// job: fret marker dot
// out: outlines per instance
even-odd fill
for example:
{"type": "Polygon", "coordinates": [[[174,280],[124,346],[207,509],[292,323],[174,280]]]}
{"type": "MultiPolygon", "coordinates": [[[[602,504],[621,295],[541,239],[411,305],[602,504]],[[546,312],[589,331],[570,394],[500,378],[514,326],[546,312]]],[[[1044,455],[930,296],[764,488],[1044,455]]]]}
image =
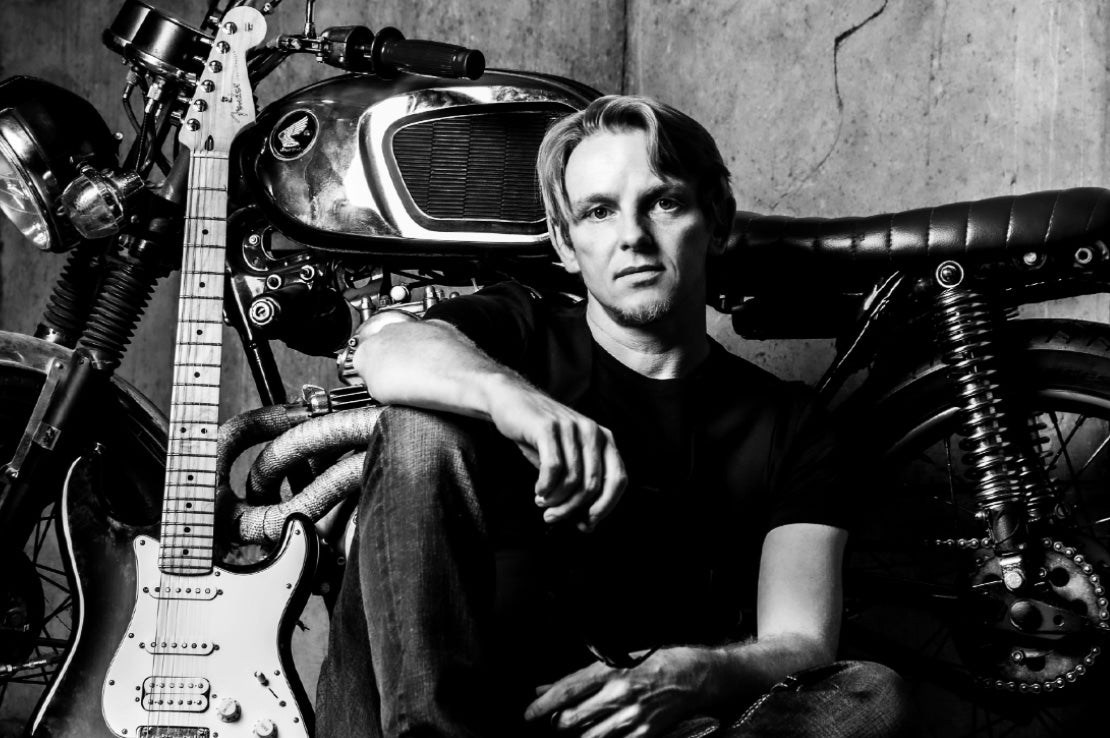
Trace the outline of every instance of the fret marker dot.
{"type": "Polygon", "coordinates": [[[187,432],[187,428],[183,426],[184,427],[181,427],[180,431],[183,433],[187,432]]]}
{"type": "Polygon", "coordinates": [[[189,527],[184,527],[184,532],[187,533],[191,532],[191,528],[189,527]]]}
{"type": "Polygon", "coordinates": [[[185,505],[185,506],[187,509],[192,508],[192,504],[191,502],[187,502],[185,505]]]}
{"type": "Polygon", "coordinates": [[[206,283],[202,281],[198,283],[200,288],[204,288],[206,285],[206,283]]]}
{"type": "Polygon", "coordinates": [[[207,430],[206,428],[201,428],[201,431],[199,431],[203,434],[206,434],[207,430]]]}
{"type": "Polygon", "coordinates": [[[201,372],[194,372],[194,378],[198,378],[201,376],[200,373],[201,372]]]}
{"type": "Polygon", "coordinates": [[[194,475],[190,474],[186,476],[188,481],[193,481],[194,479],[194,475]]]}
{"type": "Polygon", "coordinates": [[[197,335],[203,335],[203,330],[201,329],[197,329],[196,332],[197,335]]]}
{"type": "Polygon", "coordinates": [[[182,551],[183,555],[188,555],[189,553],[189,549],[183,549],[182,551]]]}
{"type": "Polygon", "coordinates": [[[210,232],[206,229],[202,229],[202,234],[204,235],[208,235],[209,233],[210,232]]]}

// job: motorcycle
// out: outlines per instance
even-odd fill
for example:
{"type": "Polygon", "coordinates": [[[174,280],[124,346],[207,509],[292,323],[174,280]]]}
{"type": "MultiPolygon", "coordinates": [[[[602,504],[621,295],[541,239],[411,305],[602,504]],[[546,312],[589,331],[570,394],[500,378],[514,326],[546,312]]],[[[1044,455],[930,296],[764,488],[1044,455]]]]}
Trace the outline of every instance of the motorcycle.
{"type": "MultiPolygon", "coordinates": [[[[1091,695],[1103,686],[1102,641],[1110,623],[1102,577],[1110,564],[1104,484],[1110,410],[1110,327],[1089,322],[1012,320],[1012,308],[1044,299],[1106,291],[1107,191],[1070,190],[856,219],[819,220],[739,215],[732,240],[711,266],[710,300],[745,338],[837,337],[838,354],[818,390],[831,399],[851,374],[867,369],[867,377],[836,411],[865,454],[881,460],[880,487],[860,508],[847,570],[845,647],[852,653],[892,664],[918,685],[923,704],[950,703],[964,708],[959,731],[994,730],[999,719],[1032,731],[1089,725],[1091,695]]],[[[340,569],[365,438],[373,428],[374,403],[351,374],[348,357],[354,322],[401,320],[456,292],[507,277],[555,290],[577,289],[553,263],[533,169],[537,147],[549,123],[600,94],[570,79],[485,68],[480,52],[351,25],[316,32],[308,0],[304,33],[282,35],[245,54],[251,90],[293,54],[308,54],[347,73],[287,94],[238,133],[230,149],[223,316],[239,335],[262,405],[222,425],[216,467],[228,536],[270,547],[284,538],[287,518],[305,515],[316,522],[321,546],[313,588],[328,599],[340,569]],[[336,356],[340,386],[288,398],[269,343],[276,340],[311,356],[336,356]],[[263,442],[240,500],[226,484],[232,462],[263,442]]],[[[76,95],[38,80],[18,78],[0,84],[0,208],[39,249],[70,254],[35,336],[0,333],[0,454],[9,459],[0,505],[7,576],[0,597],[0,705],[14,684],[46,689],[33,723],[65,677],[70,629],[107,573],[74,571],[66,554],[77,530],[95,542],[157,527],[164,506],[162,478],[172,435],[159,411],[114,374],[157,280],[181,266],[188,221],[190,152],[165,153],[171,132],[190,129],[218,101],[202,96],[225,12],[214,1],[197,29],[136,0],[127,0],[103,40],[130,65],[123,97],[143,96],[143,115],[133,117],[135,138],[123,161],[98,113],[76,95]],[[81,526],[59,508],[64,471],[79,456],[71,482],[91,488],[81,526]],[[60,565],[47,560],[62,529],[60,565]]]]}

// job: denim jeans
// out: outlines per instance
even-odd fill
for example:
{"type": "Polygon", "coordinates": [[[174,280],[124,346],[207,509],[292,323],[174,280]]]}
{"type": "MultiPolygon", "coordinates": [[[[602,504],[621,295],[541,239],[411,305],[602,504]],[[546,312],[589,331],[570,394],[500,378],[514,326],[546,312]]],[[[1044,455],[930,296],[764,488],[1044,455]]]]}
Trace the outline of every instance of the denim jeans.
{"type": "MultiPolygon", "coordinates": [[[[579,635],[562,620],[543,582],[546,565],[534,542],[543,538],[544,525],[531,499],[532,473],[520,453],[485,422],[397,407],[384,410],[370,444],[356,536],[332,616],[328,650],[321,672],[317,698],[317,735],[323,738],[369,738],[409,736],[524,736],[538,734],[521,718],[538,685],[551,682],[588,663],[579,635]]],[[[672,736],[754,736],[759,735],[878,736],[906,734],[905,693],[895,673],[875,664],[849,663],[823,667],[790,677],[731,721],[691,720],[677,727],[672,736]]]]}

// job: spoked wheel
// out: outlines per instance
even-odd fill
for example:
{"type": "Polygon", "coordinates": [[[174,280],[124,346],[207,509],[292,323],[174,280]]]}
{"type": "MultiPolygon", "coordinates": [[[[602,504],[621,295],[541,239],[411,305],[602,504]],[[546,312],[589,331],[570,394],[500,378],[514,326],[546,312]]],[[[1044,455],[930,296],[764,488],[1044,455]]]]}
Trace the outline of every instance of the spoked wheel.
{"type": "Polygon", "coordinates": [[[883,397],[874,420],[890,443],[878,477],[879,496],[867,509],[848,558],[844,644],[849,655],[888,663],[910,680],[926,735],[1019,737],[1071,735],[1077,729],[1109,724],[1102,702],[1110,684],[1110,620],[1105,589],[1110,580],[1110,345],[1105,327],[1064,321],[1013,323],[1017,350],[1007,358],[1020,368],[1020,388],[1039,425],[1043,452],[1062,503],[1032,541],[1037,562],[1031,587],[1015,594],[1003,585],[1001,567],[980,520],[959,445],[958,424],[942,369],[925,366],[883,397]]]}
{"type": "MultiPolygon", "coordinates": [[[[30,534],[20,541],[0,530],[0,737],[20,735],[62,663],[75,626],[75,599],[62,536],[60,495],[69,463],[69,458],[50,458],[34,475],[33,497],[38,515],[30,534]]],[[[145,523],[155,519],[159,508],[164,452],[164,432],[152,426],[150,419],[122,400],[111,399],[98,412],[94,430],[102,450],[105,496],[102,501],[112,518],[129,523],[145,523]]],[[[0,366],[0,464],[11,459],[44,381],[40,373],[18,367],[0,366]]]]}
{"type": "Polygon", "coordinates": [[[70,640],[73,626],[72,594],[59,547],[56,506],[50,503],[41,515],[33,535],[20,552],[10,552],[5,558],[4,566],[9,576],[5,587],[0,642],[0,663],[5,672],[0,675],[0,707],[4,710],[5,728],[10,724],[11,730],[0,730],[0,735],[16,735],[23,721],[23,714],[38,701],[40,694],[49,684],[70,640]]]}

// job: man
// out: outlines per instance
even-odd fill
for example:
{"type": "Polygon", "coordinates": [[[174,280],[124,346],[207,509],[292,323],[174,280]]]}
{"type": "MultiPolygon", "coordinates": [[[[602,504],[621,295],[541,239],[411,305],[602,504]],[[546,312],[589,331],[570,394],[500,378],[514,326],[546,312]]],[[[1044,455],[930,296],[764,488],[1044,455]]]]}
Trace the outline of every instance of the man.
{"type": "Polygon", "coordinates": [[[584,736],[704,735],[691,720],[704,715],[722,722],[723,735],[796,734],[891,735],[901,728],[900,689],[893,674],[867,664],[819,668],[835,659],[841,607],[840,566],[846,538],[846,482],[825,421],[802,393],[729,354],[705,335],[706,259],[727,237],[735,208],[724,163],[710,135],[688,116],[647,98],[606,97],[553,126],[541,148],[538,170],[553,244],[567,271],[581,275],[588,297],[577,305],[508,283],[438,305],[423,321],[392,324],[361,338],[354,364],[374,397],[390,404],[371,446],[357,539],[336,609],[320,691],[320,735],[523,736],[526,726],[584,736]],[[756,623],[737,622],[754,598],[756,623]]]}

